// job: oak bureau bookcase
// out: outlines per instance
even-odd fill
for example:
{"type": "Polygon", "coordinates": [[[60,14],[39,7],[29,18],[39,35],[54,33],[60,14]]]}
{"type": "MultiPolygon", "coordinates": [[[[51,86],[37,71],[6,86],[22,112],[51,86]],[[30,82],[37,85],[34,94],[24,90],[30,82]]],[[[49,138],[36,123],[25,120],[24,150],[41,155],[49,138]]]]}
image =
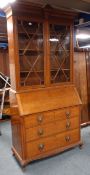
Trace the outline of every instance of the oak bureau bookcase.
{"type": "Polygon", "coordinates": [[[7,20],[8,41],[9,45],[9,54],[10,68],[11,86],[16,92],[15,94],[11,93],[10,94],[11,109],[13,114],[11,118],[12,132],[12,150],[19,162],[23,166],[31,161],[49,156],[58,153],[67,149],[81,144],[80,129],[80,110],[81,102],[78,94],[76,89],[73,84],[73,21],[76,14],[70,12],[54,9],[48,5],[44,8],[37,6],[33,4],[23,3],[18,2],[13,5],[8,7],[5,9],[7,20]]]}

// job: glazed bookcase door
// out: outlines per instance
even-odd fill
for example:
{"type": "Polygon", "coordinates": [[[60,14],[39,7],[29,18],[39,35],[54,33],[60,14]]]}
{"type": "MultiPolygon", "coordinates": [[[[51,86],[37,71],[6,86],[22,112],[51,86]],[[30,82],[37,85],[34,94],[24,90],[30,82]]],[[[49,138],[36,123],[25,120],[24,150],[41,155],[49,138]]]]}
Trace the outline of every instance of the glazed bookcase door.
{"type": "Polygon", "coordinates": [[[43,85],[44,83],[44,56],[43,39],[43,24],[39,22],[32,22],[25,20],[18,20],[18,35],[19,51],[19,55],[20,73],[20,86],[28,86],[43,85]]]}
{"type": "Polygon", "coordinates": [[[50,71],[50,75],[51,79],[50,80],[52,84],[57,83],[70,82],[70,26],[68,26],[57,24],[50,24],[49,26],[50,32],[50,36],[49,40],[50,44],[50,66],[51,64],[50,71]]]}

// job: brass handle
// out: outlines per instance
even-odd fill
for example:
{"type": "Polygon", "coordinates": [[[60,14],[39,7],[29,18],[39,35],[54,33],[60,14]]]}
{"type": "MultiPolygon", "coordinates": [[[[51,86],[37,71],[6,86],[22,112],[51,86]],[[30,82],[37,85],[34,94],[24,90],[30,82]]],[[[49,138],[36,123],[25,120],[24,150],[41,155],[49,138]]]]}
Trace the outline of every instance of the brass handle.
{"type": "Polygon", "coordinates": [[[71,125],[71,123],[69,122],[66,123],[66,128],[69,129],[71,125]]]}
{"type": "Polygon", "coordinates": [[[45,145],[43,144],[39,144],[38,148],[40,149],[38,150],[43,150],[45,145]]]}
{"type": "Polygon", "coordinates": [[[66,113],[66,117],[69,118],[70,116],[70,112],[68,110],[66,113]]]}
{"type": "Polygon", "coordinates": [[[66,142],[69,142],[71,140],[70,136],[66,136],[65,138],[66,142]]]}
{"type": "Polygon", "coordinates": [[[39,129],[38,131],[38,135],[40,135],[40,136],[44,134],[44,133],[43,129],[39,129]]]}
{"type": "Polygon", "coordinates": [[[41,115],[37,117],[37,120],[40,124],[43,120],[43,116],[41,115]]]}

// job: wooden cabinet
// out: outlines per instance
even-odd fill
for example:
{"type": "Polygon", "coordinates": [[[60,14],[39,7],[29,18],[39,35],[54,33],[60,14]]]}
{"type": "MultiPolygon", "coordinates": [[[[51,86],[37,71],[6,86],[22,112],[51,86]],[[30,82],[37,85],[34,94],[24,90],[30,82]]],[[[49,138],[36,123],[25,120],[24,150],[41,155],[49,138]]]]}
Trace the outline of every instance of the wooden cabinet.
{"type": "Polygon", "coordinates": [[[88,124],[89,120],[90,120],[89,117],[89,111],[88,104],[89,100],[88,91],[89,93],[88,89],[89,85],[88,87],[88,78],[89,72],[88,74],[89,67],[87,66],[89,66],[88,62],[89,60],[87,56],[88,52],[87,53],[83,52],[75,52],[74,55],[74,83],[76,87],[80,97],[82,101],[81,117],[81,124],[88,124]]]}
{"type": "Polygon", "coordinates": [[[11,93],[11,108],[14,112],[11,120],[12,126],[12,149],[15,155],[22,165],[24,165],[33,160],[41,158],[58,153],[62,151],[77,145],[81,145],[80,128],[80,108],[81,102],[76,89],[73,84],[73,20],[76,14],[71,13],[73,12],[68,12],[56,10],[49,6],[47,6],[44,8],[24,3],[17,2],[17,3],[6,9],[8,35],[9,47],[10,68],[11,82],[12,87],[16,92],[15,94],[11,93]]]}
{"type": "Polygon", "coordinates": [[[74,14],[71,12],[67,12],[56,10],[51,7],[45,6],[47,7],[43,8],[27,5],[23,3],[17,2],[17,3],[6,9],[7,23],[7,27],[9,46],[10,67],[12,87],[16,90],[21,90],[33,88],[44,87],[55,85],[59,85],[67,83],[72,83],[73,79],[72,63],[73,59],[73,20],[76,14],[74,14]]]}

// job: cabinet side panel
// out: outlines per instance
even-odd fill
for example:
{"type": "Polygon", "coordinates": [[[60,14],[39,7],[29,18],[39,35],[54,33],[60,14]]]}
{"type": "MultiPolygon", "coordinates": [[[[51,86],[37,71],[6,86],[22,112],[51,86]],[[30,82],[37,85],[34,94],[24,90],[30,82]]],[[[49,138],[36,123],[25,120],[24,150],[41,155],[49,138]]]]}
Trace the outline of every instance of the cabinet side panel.
{"type": "Polygon", "coordinates": [[[8,36],[9,52],[9,58],[10,70],[11,86],[14,90],[18,89],[19,85],[19,81],[20,83],[19,78],[20,80],[19,71],[19,66],[18,59],[19,61],[18,56],[18,40],[17,35],[16,18],[11,16],[7,19],[7,30],[8,36]]]}
{"type": "Polygon", "coordinates": [[[89,118],[88,120],[88,105],[87,90],[87,79],[86,70],[86,66],[85,53],[83,52],[79,52],[81,53],[77,52],[77,54],[75,51],[74,58],[74,82],[80,97],[82,101],[82,105],[81,116],[81,123],[88,122],[89,118]]]}
{"type": "Polygon", "coordinates": [[[14,148],[18,154],[18,156],[19,154],[21,158],[22,156],[22,145],[21,138],[22,140],[21,135],[21,125],[19,119],[17,118],[19,117],[13,116],[11,120],[12,128],[12,144],[14,148]]]}

